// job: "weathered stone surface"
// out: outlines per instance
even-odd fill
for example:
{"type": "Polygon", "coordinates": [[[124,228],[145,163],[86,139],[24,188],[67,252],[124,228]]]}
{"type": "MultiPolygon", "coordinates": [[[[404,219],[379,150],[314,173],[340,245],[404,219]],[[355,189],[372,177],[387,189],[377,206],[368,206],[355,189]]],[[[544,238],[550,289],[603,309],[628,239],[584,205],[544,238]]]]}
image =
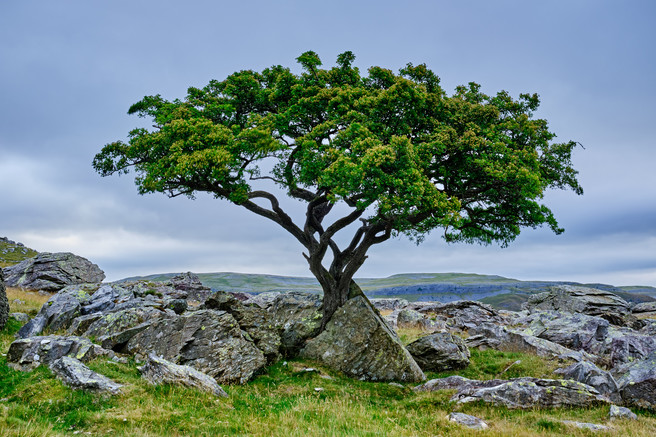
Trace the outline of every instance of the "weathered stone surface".
{"type": "Polygon", "coordinates": [[[29,322],[30,318],[28,314],[19,312],[9,313],[9,318],[13,318],[15,320],[22,323],[26,323],[29,322]]]}
{"type": "Polygon", "coordinates": [[[599,316],[616,325],[630,325],[636,320],[631,315],[631,305],[623,299],[613,293],[603,290],[580,286],[564,285],[552,286],[549,291],[531,296],[525,306],[529,311],[536,310],[551,310],[585,314],[593,316],[599,316]]]}
{"type": "Polygon", "coordinates": [[[167,316],[154,322],[146,329],[130,339],[125,349],[130,353],[137,353],[143,356],[153,353],[177,364],[189,365],[213,377],[220,383],[245,383],[266,364],[266,359],[261,350],[257,348],[253,342],[246,339],[234,317],[225,311],[211,310],[201,310],[180,315],[167,316]]]}
{"type": "Polygon", "coordinates": [[[470,352],[463,339],[457,336],[447,333],[441,332],[420,338],[407,346],[407,349],[423,371],[434,371],[436,372],[448,370],[462,369],[469,365],[470,352]]]}
{"type": "Polygon", "coordinates": [[[649,302],[645,302],[637,304],[632,307],[632,313],[636,316],[640,318],[647,317],[656,317],[656,301],[649,302]]]}
{"type": "Polygon", "coordinates": [[[50,368],[57,377],[66,385],[74,389],[78,389],[100,393],[118,394],[122,386],[108,378],[91,370],[79,360],[68,356],[63,356],[50,364],[50,368]]]}
{"type": "Polygon", "coordinates": [[[290,358],[297,356],[307,340],[317,335],[319,332],[323,315],[322,312],[322,297],[317,294],[298,292],[291,292],[277,295],[269,307],[269,311],[273,318],[274,323],[281,329],[281,352],[285,357],[290,358]]]}
{"type": "Polygon", "coordinates": [[[178,365],[150,353],[145,364],[138,369],[143,377],[152,384],[156,385],[161,384],[173,384],[186,386],[210,393],[218,397],[227,397],[227,393],[221,388],[214,378],[187,365],[178,365]]]}
{"type": "Polygon", "coordinates": [[[212,292],[210,288],[204,286],[201,282],[198,276],[190,272],[186,272],[175,276],[170,280],[170,285],[175,289],[185,293],[178,298],[182,298],[202,302],[204,302],[206,298],[212,294],[212,292]]]}
{"type": "Polygon", "coordinates": [[[611,429],[607,426],[598,424],[566,420],[562,420],[561,423],[565,424],[565,425],[583,429],[588,429],[594,431],[607,431],[611,429]]]}
{"type": "Polygon", "coordinates": [[[70,253],[49,253],[43,252],[32,258],[27,259],[18,264],[3,269],[6,279],[6,283],[10,286],[49,291],[58,291],[66,286],[85,283],[100,283],[105,277],[104,272],[96,265],[84,258],[70,253]]]}
{"type": "Polygon", "coordinates": [[[481,401],[510,408],[559,407],[567,406],[584,407],[600,403],[608,403],[607,398],[600,395],[596,389],[585,384],[569,380],[559,380],[524,378],[519,378],[493,387],[459,391],[451,400],[462,403],[481,401]]]}
{"type": "Polygon", "coordinates": [[[10,308],[9,307],[9,303],[7,298],[2,268],[0,268],[0,330],[3,329],[8,319],[9,315],[10,308]]]}
{"type": "Polygon", "coordinates": [[[95,337],[97,341],[101,343],[103,347],[120,351],[125,344],[135,335],[143,330],[151,323],[159,318],[167,316],[172,314],[150,307],[139,307],[118,311],[105,313],[91,323],[82,335],[89,337],[95,337]]]}
{"type": "Polygon", "coordinates": [[[258,293],[251,296],[249,300],[243,302],[246,304],[255,304],[264,309],[268,310],[273,303],[275,299],[283,293],[277,292],[261,292],[263,293],[258,293]]]}
{"type": "Polygon", "coordinates": [[[510,381],[508,380],[495,379],[491,380],[473,380],[456,375],[448,377],[433,379],[426,382],[413,388],[414,391],[421,392],[430,392],[442,390],[447,390],[470,391],[481,388],[494,387],[510,381]]]}
{"type": "Polygon", "coordinates": [[[653,352],[643,359],[637,360],[618,369],[618,375],[622,375],[617,380],[621,396],[625,405],[638,407],[652,410],[656,410],[656,352],[653,352]]]}
{"type": "Polygon", "coordinates": [[[621,419],[634,420],[638,419],[637,415],[628,408],[615,405],[611,405],[609,412],[609,418],[612,420],[621,419]]]}
{"type": "Polygon", "coordinates": [[[490,306],[477,301],[455,301],[447,303],[422,303],[416,302],[409,305],[409,308],[414,309],[423,314],[447,319],[447,325],[450,330],[457,330],[465,332],[484,323],[495,324],[505,324],[508,322],[504,316],[490,306]]]}
{"type": "Polygon", "coordinates": [[[51,297],[42,307],[36,316],[19,330],[18,335],[21,338],[33,337],[42,333],[47,328],[53,331],[63,329],[67,329],[73,319],[81,314],[82,305],[88,302],[92,294],[98,287],[97,285],[81,284],[66,287],[56,294],[51,297]]]}
{"type": "Polygon", "coordinates": [[[443,317],[427,315],[415,310],[409,309],[402,309],[398,314],[396,320],[396,327],[400,329],[419,329],[427,332],[444,331],[447,327],[446,318],[443,317]]]}
{"type": "Polygon", "coordinates": [[[479,430],[483,430],[489,428],[486,422],[481,419],[477,417],[458,412],[452,412],[447,416],[450,421],[454,422],[472,429],[479,430]]]}
{"type": "Polygon", "coordinates": [[[81,313],[85,315],[100,312],[105,312],[113,310],[117,305],[129,301],[135,297],[132,291],[119,286],[106,284],[97,289],[89,298],[88,300],[81,309],[81,313]]]}
{"type": "Polygon", "coordinates": [[[582,361],[573,364],[566,368],[556,370],[556,373],[563,375],[563,378],[569,379],[583,383],[593,387],[598,390],[600,394],[606,396],[613,403],[621,402],[621,398],[619,394],[617,383],[611,374],[599,368],[595,365],[586,361],[582,361]]]}
{"type": "Polygon", "coordinates": [[[627,328],[619,327],[611,327],[603,344],[603,353],[609,366],[614,368],[643,358],[656,350],[656,337],[627,328]]]}
{"type": "Polygon", "coordinates": [[[370,301],[376,309],[383,311],[391,311],[404,308],[408,306],[409,302],[405,299],[399,298],[371,298],[370,301]]]}
{"type": "Polygon", "coordinates": [[[299,355],[304,358],[317,360],[332,368],[339,370],[350,376],[370,381],[389,381],[393,380],[410,381],[421,381],[426,377],[412,357],[376,311],[361,295],[348,301],[336,311],[322,333],[308,342],[299,355]]]}
{"type": "Polygon", "coordinates": [[[60,358],[66,356],[70,356],[85,362],[90,360],[98,356],[113,356],[112,352],[92,343],[87,338],[72,336],[56,336],[39,336],[16,340],[11,344],[7,353],[7,365],[17,370],[26,371],[32,370],[42,364],[48,365],[60,358]]]}

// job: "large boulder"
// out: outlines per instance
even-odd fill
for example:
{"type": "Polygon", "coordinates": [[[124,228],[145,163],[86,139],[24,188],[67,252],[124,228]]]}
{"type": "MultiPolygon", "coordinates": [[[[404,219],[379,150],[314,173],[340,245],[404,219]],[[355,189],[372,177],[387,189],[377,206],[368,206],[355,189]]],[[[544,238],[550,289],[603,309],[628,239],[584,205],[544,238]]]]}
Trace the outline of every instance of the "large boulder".
{"type": "Polygon", "coordinates": [[[45,253],[39,253],[36,257],[27,259],[16,265],[4,268],[7,285],[17,287],[55,292],[69,285],[88,283],[99,283],[104,280],[105,274],[97,265],[82,257],[69,253],[45,253]]]}
{"type": "Polygon", "coordinates": [[[53,372],[63,383],[71,388],[80,390],[91,391],[97,393],[101,393],[118,394],[122,386],[108,378],[91,370],[79,360],[68,356],[63,356],[50,364],[50,368],[53,372]]]}
{"type": "Polygon", "coordinates": [[[547,310],[564,311],[572,313],[580,313],[593,316],[600,316],[615,325],[632,326],[636,319],[631,315],[631,306],[628,302],[611,292],[582,286],[564,285],[552,286],[549,291],[531,296],[524,307],[530,311],[537,310],[547,310]]]}
{"type": "Polygon", "coordinates": [[[157,356],[150,354],[147,359],[146,363],[138,369],[144,379],[154,385],[165,384],[173,384],[186,386],[210,393],[218,397],[228,397],[227,393],[222,389],[212,377],[189,366],[183,365],[178,365],[157,356]]]}
{"type": "Polygon", "coordinates": [[[432,371],[437,372],[449,370],[462,369],[469,365],[470,352],[463,339],[457,336],[444,332],[440,332],[420,338],[407,346],[407,349],[423,371],[432,371]]]}
{"type": "Polygon", "coordinates": [[[501,313],[490,306],[480,302],[463,300],[446,303],[426,303],[416,302],[409,305],[409,309],[414,309],[423,314],[437,319],[441,318],[446,319],[446,323],[450,330],[465,332],[484,323],[501,324],[506,324],[508,321],[501,313]]]}
{"type": "Polygon", "coordinates": [[[611,374],[601,369],[592,363],[585,361],[581,361],[571,365],[566,368],[556,370],[556,373],[562,374],[564,378],[569,379],[583,383],[593,387],[599,391],[602,395],[607,396],[610,401],[614,403],[622,402],[618,390],[617,383],[611,374]]]}
{"type": "Polygon", "coordinates": [[[28,371],[33,369],[43,364],[48,366],[60,358],[66,356],[71,356],[81,361],[86,362],[99,356],[113,356],[113,352],[94,344],[88,339],[82,337],[72,336],[39,336],[21,339],[12,342],[7,353],[7,365],[17,370],[28,371]]]}
{"type": "Polygon", "coordinates": [[[275,297],[268,309],[274,322],[281,332],[281,352],[285,357],[294,358],[304,346],[306,341],[319,333],[321,327],[323,303],[322,295],[293,291],[292,292],[280,294],[275,297]]]}
{"type": "Polygon", "coordinates": [[[656,352],[653,352],[643,359],[635,361],[620,368],[617,373],[621,375],[617,381],[621,396],[625,405],[649,409],[656,410],[656,352]]]}
{"type": "Polygon", "coordinates": [[[304,358],[316,360],[334,369],[341,371],[350,376],[364,380],[377,381],[420,381],[425,379],[425,375],[395,334],[388,326],[378,313],[366,300],[364,296],[356,296],[348,301],[336,311],[322,333],[308,342],[299,355],[304,358]]]}
{"type": "Polygon", "coordinates": [[[8,319],[10,310],[5,288],[4,279],[3,273],[0,267],[0,330],[4,327],[8,319]]]}
{"type": "Polygon", "coordinates": [[[633,315],[640,318],[651,318],[656,317],[656,301],[647,302],[639,303],[633,306],[632,311],[633,315]]]}
{"type": "Polygon", "coordinates": [[[178,315],[171,315],[155,321],[128,341],[126,351],[133,354],[138,354],[145,358],[152,353],[176,364],[188,365],[215,378],[220,383],[245,383],[266,365],[267,361],[263,353],[241,329],[236,319],[226,311],[205,309],[178,315]]]}
{"type": "MultiPolygon", "coordinates": [[[[397,329],[416,329],[428,332],[443,331],[447,328],[447,321],[446,317],[431,316],[412,309],[401,309],[396,315],[396,319],[392,322],[392,326],[396,326],[397,329]]],[[[386,321],[390,318],[386,317],[386,321]]]]}

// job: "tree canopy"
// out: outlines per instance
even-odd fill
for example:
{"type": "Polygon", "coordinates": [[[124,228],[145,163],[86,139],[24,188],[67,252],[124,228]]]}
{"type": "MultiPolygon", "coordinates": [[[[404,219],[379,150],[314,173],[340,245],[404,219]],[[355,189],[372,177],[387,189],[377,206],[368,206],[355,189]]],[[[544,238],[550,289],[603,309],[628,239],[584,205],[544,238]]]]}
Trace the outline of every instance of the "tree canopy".
{"type": "Polygon", "coordinates": [[[457,87],[451,96],[440,87],[440,78],[424,65],[408,65],[396,74],[388,69],[372,66],[364,76],[353,64],[355,57],[350,51],[339,55],[334,68],[322,69],[319,56],[310,50],[297,58],[303,70],[299,75],[278,65],[259,72],[247,70],[234,73],[222,81],[213,80],[203,88],[189,88],[185,100],[166,101],[159,95],[145,97],[130,108],[128,113],[152,119],[153,129],[132,129],[127,140],[107,144],[92,162],[102,176],[134,170],[139,193],[161,192],[173,196],[209,192],[280,224],[306,248],[305,256],[331,303],[325,311],[328,315],[348,297],[348,286],[370,247],[400,233],[420,242],[431,230],[440,229],[446,241],[506,245],[518,236],[522,228],[545,225],[558,234],[562,232],[551,210],[541,202],[546,190],[556,188],[582,193],[570,158],[576,142],[555,143],[546,120],[532,117],[539,104],[538,94],[521,94],[516,100],[503,90],[492,97],[484,94],[477,83],[457,87]],[[275,190],[253,189],[253,180],[267,181],[291,197],[307,203],[305,217],[295,222],[281,207],[275,190]],[[338,247],[334,235],[354,223],[358,225],[348,246],[338,247]],[[348,213],[330,219],[335,204],[346,205],[348,213]],[[331,261],[323,266],[326,252],[332,252],[331,261]]]}

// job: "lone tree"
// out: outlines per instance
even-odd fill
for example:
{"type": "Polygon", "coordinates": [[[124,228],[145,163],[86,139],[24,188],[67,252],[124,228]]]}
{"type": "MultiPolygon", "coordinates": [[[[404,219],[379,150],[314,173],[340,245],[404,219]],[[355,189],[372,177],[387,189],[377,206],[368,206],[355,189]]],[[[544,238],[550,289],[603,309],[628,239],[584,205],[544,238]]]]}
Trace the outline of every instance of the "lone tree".
{"type": "Polygon", "coordinates": [[[424,65],[408,65],[397,74],[380,67],[370,67],[366,77],[353,65],[354,55],[348,51],[337,56],[337,66],[324,70],[318,54],[309,51],[296,58],[304,70],[300,76],[279,65],[261,71],[238,71],[222,81],[212,80],[205,88],[189,88],[185,100],[166,101],[159,95],[145,97],[130,108],[129,113],[153,119],[154,129],[132,129],[127,142],[108,143],[94,158],[93,167],[103,176],[135,170],[139,194],[161,192],[171,197],[207,192],[243,207],[280,225],[305,246],[304,256],[324,291],[324,326],[336,309],[348,300],[353,276],[365,261],[369,248],[401,233],[419,242],[432,230],[438,228],[447,242],[458,242],[506,245],[518,236],[521,228],[546,225],[557,234],[562,232],[551,210],[540,202],[548,188],[569,189],[582,194],[570,157],[576,142],[552,143],[555,135],[548,130],[547,121],[531,117],[539,104],[538,95],[521,94],[516,101],[504,90],[491,97],[482,93],[477,83],[457,87],[451,97],[439,86],[439,78],[424,65]],[[255,180],[264,182],[307,204],[303,220],[295,221],[282,209],[274,191],[251,188],[255,180]],[[336,235],[355,229],[349,244],[337,245],[336,235]]]}

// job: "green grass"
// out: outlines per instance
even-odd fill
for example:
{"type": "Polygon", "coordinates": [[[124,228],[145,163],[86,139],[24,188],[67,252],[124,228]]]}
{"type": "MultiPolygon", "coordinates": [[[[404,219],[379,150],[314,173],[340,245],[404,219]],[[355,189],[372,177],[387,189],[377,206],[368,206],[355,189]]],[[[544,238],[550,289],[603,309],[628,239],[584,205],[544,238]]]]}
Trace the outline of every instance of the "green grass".
{"type": "MultiPolygon", "coordinates": [[[[122,393],[114,397],[95,395],[71,390],[64,386],[44,367],[25,373],[8,368],[5,356],[0,356],[0,436],[30,436],[108,435],[115,436],[206,436],[237,435],[260,436],[471,436],[473,432],[448,421],[447,414],[455,410],[481,417],[491,425],[485,436],[550,436],[563,435],[586,436],[626,435],[645,436],[656,435],[656,414],[638,410],[640,422],[615,422],[611,433],[598,433],[566,427],[560,420],[571,420],[607,424],[608,406],[583,409],[510,410],[479,403],[460,405],[449,402],[453,392],[415,393],[411,389],[414,384],[399,386],[354,380],[311,362],[296,360],[278,362],[244,386],[223,386],[230,397],[218,399],[199,391],[170,385],[152,386],[141,379],[135,362],[121,364],[99,359],[88,364],[91,368],[124,385],[122,393]],[[302,372],[305,367],[317,367],[321,372],[302,372]]],[[[559,363],[527,354],[472,350],[471,365],[466,369],[456,372],[428,373],[429,378],[458,374],[473,379],[509,378],[522,376],[551,377],[559,363]]],[[[11,319],[0,333],[0,347],[4,354],[21,324],[11,319]]],[[[406,341],[418,334],[414,332],[400,332],[406,341]]]]}
{"type": "Polygon", "coordinates": [[[35,256],[38,254],[35,250],[25,247],[10,243],[4,240],[0,240],[0,267],[5,267],[17,264],[24,260],[35,256]]]}

